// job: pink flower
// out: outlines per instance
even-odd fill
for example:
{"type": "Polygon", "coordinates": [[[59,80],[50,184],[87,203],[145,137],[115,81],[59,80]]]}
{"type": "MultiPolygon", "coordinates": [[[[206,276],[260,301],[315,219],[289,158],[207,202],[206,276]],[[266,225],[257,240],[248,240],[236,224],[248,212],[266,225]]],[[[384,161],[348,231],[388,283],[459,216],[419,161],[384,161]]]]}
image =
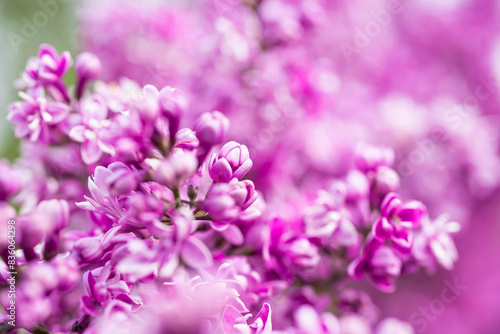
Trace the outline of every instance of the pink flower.
{"type": "Polygon", "coordinates": [[[394,193],[388,193],[381,204],[381,211],[382,217],[376,220],[372,229],[375,237],[382,241],[389,239],[393,242],[394,247],[403,252],[409,252],[413,244],[413,234],[412,230],[419,227],[426,213],[426,208],[420,201],[414,201],[402,202],[398,195],[394,193]]]}
{"type": "Polygon", "coordinates": [[[454,264],[458,259],[458,253],[454,242],[452,236],[460,231],[460,225],[456,222],[452,222],[448,221],[448,215],[443,214],[432,221],[427,219],[423,221],[421,233],[415,238],[415,244],[412,253],[420,263],[428,268],[429,270],[434,271],[437,263],[448,270],[453,269],[454,264]]]}
{"type": "Polygon", "coordinates": [[[365,274],[367,274],[374,285],[383,292],[393,292],[395,289],[394,279],[401,274],[402,261],[394,252],[390,247],[382,245],[378,240],[372,237],[369,237],[362,255],[349,264],[348,270],[349,276],[357,280],[362,279],[365,274]]]}
{"type": "Polygon", "coordinates": [[[108,107],[102,98],[98,94],[83,100],[80,104],[80,110],[82,117],[81,124],[73,127],[68,135],[75,141],[81,143],[81,155],[84,162],[89,165],[97,162],[102,156],[104,152],[113,156],[116,152],[110,142],[111,135],[110,131],[111,129],[112,121],[108,119],[108,107]]]}
{"type": "Polygon", "coordinates": [[[69,115],[70,110],[68,105],[61,103],[47,100],[44,95],[43,88],[39,86],[35,86],[27,90],[27,93],[19,92],[19,96],[24,100],[21,102],[15,102],[10,105],[7,119],[14,124],[15,135],[20,138],[28,137],[30,141],[39,141],[43,143],[49,143],[50,139],[50,126],[60,123],[69,115]]]}

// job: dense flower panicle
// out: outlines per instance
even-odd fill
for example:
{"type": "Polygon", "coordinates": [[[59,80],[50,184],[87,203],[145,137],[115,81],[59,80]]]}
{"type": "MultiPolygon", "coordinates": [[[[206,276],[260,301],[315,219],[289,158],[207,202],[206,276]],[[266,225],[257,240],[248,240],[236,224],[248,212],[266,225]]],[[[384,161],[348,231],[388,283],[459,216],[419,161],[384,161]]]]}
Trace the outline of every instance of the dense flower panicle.
{"type": "MultiPolygon", "coordinates": [[[[342,173],[304,176],[300,162],[291,163],[280,154],[289,154],[287,146],[262,159],[249,155],[252,147],[233,141],[228,119],[222,104],[200,114],[198,107],[211,105],[188,90],[184,93],[169,86],[159,88],[124,79],[117,84],[98,81],[89,86],[106,67],[93,54],[85,53],[76,58],[77,82],[73,92],[66,89],[62,81],[71,61],[68,53],[59,54],[50,47],[42,45],[35,72],[32,60],[28,65],[31,83],[20,95],[23,100],[10,106],[9,118],[16,128],[16,135],[33,143],[24,146],[22,158],[14,166],[0,161],[0,212],[2,231],[9,229],[3,223],[14,217],[19,228],[16,270],[23,271],[18,282],[20,326],[30,331],[41,325],[51,331],[95,333],[245,333],[260,334],[283,333],[412,333],[411,326],[392,318],[379,321],[379,311],[366,294],[345,286],[366,276],[381,291],[394,292],[398,277],[407,273],[405,265],[432,269],[438,264],[449,270],[458,257],[451,235],[460,227],[442,217],[432,221],[420,200],[402,201],[398,191],[403,186],[394,163],[396,154],[388,147],[364,146],[350,156],[342,173]],[[297,183],[299,191],[284,187],[281,194],[258,191],[262,179],[243,179],[252,170],[251,175],[264,175],[266,160],[284,170],[280,178],[273,166],[267,171],[283,185],[297,183]],[[76,154],[78,168],[63,164],[56,157],[60,152],[76,154]],[[33,171],[25,174],[24,170],[31,163],[33,171]]],[[[260,15],[267,47],[299,40],[313,28],[324,7],[317,1],[265,1],[255,12],[237,2],[234,13],[212,3],[219,36],[228,43],[215,53],[237,57],[224,65],[231,69],[252,59],[252,49],[245,54],[234,54],[234,39],[253,48],[257,33],[237,19],[260,15]],[[291,14],[283,17],[281,10],[291,14]]],[[[291,98],[319,88],[313,86],[299,59],[290,60],[290,75],[295,76],[287,89],[273,92],[281,107],[292,107],[291,98]]],[[[0,276],[3,282],[8,276],[4,267],[8,240],[0,239],[0,276]]],[[[262,82],[260,102],[265,100],[266,85],[274,85],[272,76],[262,82]]],[[[319,106],[321,102],[304,96],[304,103],[319,106]]],[[[4,307],[9,302],[1,293],[0,301],[4,307]]]]}

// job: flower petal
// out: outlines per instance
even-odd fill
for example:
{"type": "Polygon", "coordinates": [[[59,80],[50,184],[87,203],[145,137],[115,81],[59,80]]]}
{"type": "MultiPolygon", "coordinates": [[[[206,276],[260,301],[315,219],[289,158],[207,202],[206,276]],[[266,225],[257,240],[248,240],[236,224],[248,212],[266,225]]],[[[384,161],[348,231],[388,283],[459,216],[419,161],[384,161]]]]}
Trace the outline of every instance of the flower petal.
{"type": "Polygon", "coordinates": [[[194,268],[203,268],[207,267],[212,266],[213,262],[212,254],[206,245],[200,240],[193,236],[189,236],[184,242],[181,251],[181,256],[184,261],[190,266],[194,268]]]}

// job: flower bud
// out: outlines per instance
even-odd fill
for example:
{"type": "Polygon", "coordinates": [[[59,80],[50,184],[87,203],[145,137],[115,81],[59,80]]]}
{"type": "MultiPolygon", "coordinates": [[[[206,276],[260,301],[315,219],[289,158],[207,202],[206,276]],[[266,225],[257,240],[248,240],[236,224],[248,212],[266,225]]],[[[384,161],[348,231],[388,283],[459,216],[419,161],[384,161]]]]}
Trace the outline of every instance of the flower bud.
{"type": "Polygon", "coordinates": [[[75,64],[75,70],[77,74],[81,79],[88,80],[95,80],[98,76],[101,70],[101,65],[100,61],[97,56],[93,54],[88,52],[84,52],[79,55],[76,59],[75,64]]]}
{"type": "Polygon", "coordinates": [[[317,247],[306,238],[301,237],[286,243],[280,247],[286,258],[290,263],[293,267],[302,269],[311,268],[317,265],[320,260],[320,256],[317,247]]]}
{"type": "Polygon", "coordinates": [[[124,194],[136,189],[139,181],[140,175],[137,171],[134,171],[124,164],[120,162],[116,162],[108,165],[108,170],[112,172],[108,177],[106,181],[109,185],[110,193],[116,196],[124,194]]]}
{"type": "Polygon", "coordinates": [[[168,119],[169,123],[169,127],[170,137],[171,141],[175,141],[175,136],[179,128],[180,121],[188,106],[188,101],[185,95],[180,90],[167,86],[160,91],[159,102],[161,113],[168,119]]]}
{"type": "Polygon", "coordinates": [[[94,80],[98,77],[101,70],[101,64],[98,58],[92,53],[84,52],[77,57],[75,64],[75,69],[77,76],[77,81],[76,92],[77,98],[80,98],[83,94],[85,87],[89,81],[94,80]]]}
{"type": "Polygon", "coordinates": [[[235,199],[231,194],[231,184],[221,183],[219,184],[214,184],[209,190],[204,201],[203,206],[205,210],[209,212],[212,219],[216,222],[230,222],[236,220],[241,210],[237,204],[235,199]]]}
{"type": "Polygon", "coordinates": [[[190,151],[196,149],[199,145],[199,141],[194,132],[194,131],[191,130],[187,128],[183,128],[178,131],[176,135],[176,143],[175,147],[190,151]]]}
{"type": "Polygon", "coordinates": [[[348,199],[354,200],[367,197],[369,193],[369,183],[367,177],[362,173],[356,170],[351,170],[346,177],[345,183],[347,192],[345,197],[348,199]]]}
{"type": "Polygon", "coordinates": [[[69,253],[65,253],[61,254],[58,254],[51,262],[54,269],[58,278],[58,288],[62,291],[67,291],[73,288],[79,283],[81,279],[79,267],[78,262],[73,258],[69,256],[69,253]]]}
{"type": "Polygon", "coordinates": [[[217,111],[211,112],[206,112],[201,115],[196,122],[194,128],[196,135],[200,142],[200,146],[207,148],[216,145],[221,144],[224,140],[228,130],[229,126],[229,122],[228,118],[224,116],[221,112],[217,111]]]}
{"type": "Polygon", "coordinates": [[[225,144],[221,149],[218,155],[213,154],[209,167],[209,173],[212,179],[216,182],[228,182],[233,178],[241,179],[242,177],[246,175],[251,168],[253,163],[249,156],[248,148],[244,145],[239,144],[233,141],[232,141],[225,144]]]}
{"type": "Polygon", "coordinates": [[[388,193],[398,191],[400,182],[399,177],[395,170],[389,167],[385,166],[381,166],[377,168],[377,169],[373,179],[371,197],[372,204],[376,206],[380,205],[381,202],[388,193]]]}
{"type": "Polygon", "coordinates": [[[255,187],[252,181],[248,180],[244,180],[239,182],[234,182],[237,180],[233,179],[232,184],[233,182],[230,192],[231,196],[234,198],[236,205],[240,207],[242,211],[246,209],[255,202],[259,194],[255,191],[255,187]]]}

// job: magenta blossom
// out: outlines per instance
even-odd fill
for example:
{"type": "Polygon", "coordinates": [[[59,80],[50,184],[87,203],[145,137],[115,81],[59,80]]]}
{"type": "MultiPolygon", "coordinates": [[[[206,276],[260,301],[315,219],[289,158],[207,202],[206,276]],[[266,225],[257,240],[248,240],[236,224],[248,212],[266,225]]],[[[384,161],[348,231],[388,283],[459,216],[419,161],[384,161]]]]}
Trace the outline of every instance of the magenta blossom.
{"type": "Polygon", "coordinates": [[[43,44],[39,47],[38,57],[29,60],[25,71],[30,80],[34,81],[35,85],[39,83],[48,89],[52,96],[59,101],[69,101],[67,89],[62,79],[72,64],[71,54],[67,50],[59,55],[57,51],[51,45],[43,44]]]}
{"type": "Polygon", "coordinates": [[[395,289],[394,279],[401,274],[402,260],[396,255],[392,249],[387,246],[382,245],[376,238],[370,237],[365,247],[363,254],[352,262],[349,266],[348,271],[349,275],[354,279],[361,279],[366,273],[374,285],[381,290],[387,292],[393,292],[395,289]]]}
{"type": "Polygon", "coordinates": [[[10,105],[7,119],[15,124],[15,135],[20,138],[29,138],[30,141],[40,141],[44,143],[49,143],[50,139],[50,126],[60,123],[67,117],[70,111],[67,105],[58,102],[47,100],[44,95],[43,88],[39,86],[34,86],[27,91],[27,93],[21,92],[18,95],[24,100],[21,102],[15,102],[10,105]]]}
{"type": "Polygon", "coordinates": [[[421,232],[415,239],[415,244],[412,252],[419,262],[420,262],[432,272],[436,267],[437,263],[446,269],[451,270],[458,258],[458,252],[451,235],[458,233],[460,230],[460,225],[457,223],[452,221],[448,221],[448,216],[444,214],[438,217],[434,220],[425,219],[422,224],[423,228],[421,232]]]}
{"type": "Polygon", "coordinates": [[[41,44],[38,54],[38,57],[29,64],[26,70],[27,74],[34,80],[39,80],[46,84],[54,84],[60,80],[72,65],[72,61],[70,53],[66,51],[59,55],[57,51],[50,45],[46,44],[41,44]]]}
{"type": "Polygon", "coordinates": [[[72,128],[69,136],[75,141],[81,143],[81,154],[83,161],[87,164],[92,164],[96,162],[102,157],[103,153],[114,155],[116,151],[110,142],[110,131],[112,123],[108,118],[108,108],[102,98],[96,95],[85,99],[80,104],[80,108],[82,117],[81,124],[72,128]]]}
{"type": "Polygon", "coordinates": [[[382,217],[377,220],[373,226],[373,232],[376,238],[382,241],[389,239],[393,242],[394,247],[403,252],[408,252],[413,244],[413,234],[412,230],[419,227],[426,213],[426,208],[420,201],[414,201],[402,202],[398,195],[394,193],[388,193],[381,204],[381,211],[382,217]]]}

